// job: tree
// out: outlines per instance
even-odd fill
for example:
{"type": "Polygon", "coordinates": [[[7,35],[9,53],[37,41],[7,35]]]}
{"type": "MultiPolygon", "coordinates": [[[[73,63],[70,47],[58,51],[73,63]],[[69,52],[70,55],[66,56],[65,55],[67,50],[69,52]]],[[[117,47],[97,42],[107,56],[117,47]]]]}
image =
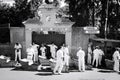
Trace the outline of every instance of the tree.
{"type": "Polygon", "coordinates": [[[84,26],[85,26],[89,24],[89,6],[91,2],[91,0],[65,0],[69,2],[69,14],[72,15],[72,16],[71,20],[75,22],[75,26],[81,26],[79,27],[84,26]]]}
{"type": "Polygon", "coordinates": [[[120,22],[119,24],[120,20],[120,3],[119,5],[120,2],[117,0],[111,0],[113,1],[109,0],[109,3],[108,14],[109,12],[108,17],[108,24],[107,28],[109,29],[107,32],[108,35],[106,36],[109,38],[115,39],[119,39],[120,41],[120,36],[119,38],[120,32],[118,30],[120,27],[120,22]]]}
{"type": "Polygon", "coordinates": [[[8,14],[9,13],[7,13],[10,8],[10,6],[6,4],[1,4],[0,7],[0,24],[3,24],[5,25],[0,25],[0,43],[6,43],[10,42],[10,33],[9,35],[10,32],[8,28],[8,24],[5,24],[6,23],[10,22],[9,21],[8,17],[9,19],[8,14]]]}
{"type": "Polygon", "coordinates": [[[31,14],[30,5],[27,1],[28,0],[15,0],[15,3],[13,7],[11,7],[10,11],[9,9],[9,14],[11,26],[20,26],[18,27],[23,26],[22,23],[22,22],[26,20],[32,15],[34,14],[31,14]]]}
{"type": "Polygon", "coordinates": [[[40,5],[42,1],[43,0],[28,0],[30,1],[26,0],[15,0],[14,8],[13,9],[13,13],[11,15],[12,17],[10,18],[14,18],[13,19],[12,23],[13,21],[15,26],[21,25],[23,21],[27,20],[29,18],[33,18],[35,15],[35,13],[37,9],[40,5]],[[14,17],[13,15],[14,12],[14,17]],[[15,20],[15,21],[14,22],[14,20],[15,20]]]}
{"type": "Polygon", "coordinates": [[[10,6],[6,4],[2,4],[1,2],[0,9],[0,24],[8,23],[9,22],[8,17],[9,19],[8,15],[9,15],[8,11],[10,8],[10,6]]]}
{"type": "Polygon", "coordinates": [[[2,6],[0,9],[0,15],[1,13],[0,18],[1,16],[0,20],[0,24],[10,23],[11,26],[19,27],[24,26],[22,23],[24,21],[28,19],[29,18],[31,18],[35,16],[35,12],[41,3],[41,0],[29,0],[31,1],[25,0],[14,0],[15,2],[14,6],[11,7],[6,4],[2,5],[4,4],[0,5],[1,6],[2,6]]]}
{"type": "Polygon", "coordinates": [[[84,26],[89,26],[98,27],[100,31],[100,34],[96,36],[103,38],[105,38],[105,34],[106,35],[107,35],[106,37],[112,39],[120,39],[120,37],[118,36],[120,33],[118,30],[120,27],[120,1],[118,0],[65,0],[69,2],[69,14],[72,15],[71,21],[75,21],[75,26],[79,27],[84,26]],[[105,32],[106,21],[107,23],[107,29],[105,32]],[[108,5],[108,11],[107,8],[107,3],[108,5]],[[106,20],[107,18],[107,22],[106,20]]]}

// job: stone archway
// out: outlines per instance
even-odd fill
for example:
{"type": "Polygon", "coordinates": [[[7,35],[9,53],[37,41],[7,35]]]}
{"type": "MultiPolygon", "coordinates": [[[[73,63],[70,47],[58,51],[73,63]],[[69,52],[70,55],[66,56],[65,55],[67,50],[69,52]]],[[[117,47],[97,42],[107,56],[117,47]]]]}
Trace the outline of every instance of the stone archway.
{"type": "MultiPolygon", "coordinates": [[[[51,5],[45,4],[44,4],[42,5],[38,8],[38,16],[35,17],[31,19],[29,19],[24,23],[25,25],[25,31],[26,35],[25,33],[26,37],[25,35],[26,45],[26,47],[27,49],[32,42],[32,32],[35,31],[39,31],[37,32],[44,31],[49,31],[47,32],[52,31],[54,31],[58,33],[60,32],[61,33],[64,35],[64,39],[63,43],[64,41],[69,47],[71,52],[72,37],[72,26],[74,22],[72,22],[68,20],[64,21],[66,20],[62,21],[63,18],[57,18],[57,16],[56,16],[58,12],[59,8],[60,7],[55,7],[54,5],[50,4],[51,5]]],[[[61,39],[57,39],[57,41],[55,39],[56,42],[59,46],[60,44],[61,43],[57,43],[57,42],[58,41],[61,39]]],[[[61,35],[55,35],[59,37],[61,35]]]]}

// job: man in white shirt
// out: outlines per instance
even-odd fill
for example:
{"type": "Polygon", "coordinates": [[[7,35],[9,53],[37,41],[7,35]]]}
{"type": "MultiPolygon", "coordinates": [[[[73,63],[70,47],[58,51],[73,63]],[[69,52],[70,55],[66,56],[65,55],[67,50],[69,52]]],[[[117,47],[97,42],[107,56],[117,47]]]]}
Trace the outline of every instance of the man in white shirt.
{"type": "Polygon", "coordinates": [[[56,56],[56,64],[54,69],[53,72],[55,75],[58,71],[58,75],[59,73],[60,75],[63,68],[63,49],[62,51],[63,48],[62,47],[57,51],[56,56]]]}
{"type": "Polygon", "coordinates": [[[67,45],[65,44],[63,44],[63,48],[64,60],[65,72],[69,72],[69,69],[68,71],[69,67],[69,50],[67,45]]]}
{"type": "Polygon", "coordinates": [[[38,45],[33,42],[32,47],[34,50],[34,62],[37,62],[38,60],[38,51],[39,45],[38,45]]]}
{"type": "Polygon", "coordinates": [[[99,60],[98,58],[99,62],[100,67],[101,65],[101,63],[104,53],[102,49],[99,49],[100,53],[99,51],[99,60]]]}
{"type": "Polygon", "coordinates": [[[42,44],[40,49],[41,53],[41,56],[46,57],[46,46],[45,48],[44,44],[42,44]]]}
{"type": "Polygon", "coordinates": [[[93,50],[93,60],[92,65],[94,65],[95,60],[96,62],[96,67],[98,67],[98,62],[99,64],[98,60],[99,62],[99,55],[100,53],[99,46],[95,46],[97,47],[93,50]]]}
{"type": "Polygon", "coordinates": [[[15,51],[15,61],[19,62],[20,59],[21,61],[21,51],[22,47],[20,43],[16,43],[14,47],[15,51]],[[19,60],[18,61],[18,59],[19,59],[19,60]]]}
{"type": "Polygon", "coordinates": [[[50,47],[51,56],[54,60],[56,57],[56,51],[57,47],[53,42],[51,45],[47,45],[50,47]]]}
{"type": "Polygon", "coordinates": [[[78,65],[79,71],[85,71],[85,53],[82,49],[82,47],[79,47],[79,51],[77,53],[78,61],[78,65]]]}
{"type": "Polygon", "coordinates": [[[27,47],[27,51],[25,52],[27,52],[27,56],[28,64],[31,65],[33,64],[34,58],[34,50],[31,45],[28,49],[27,47]]]}
{"type": "Polygon", "coordinates": [[[120,54],[118,48],[116,48],[116,50],[113,55],[114,66],[113,69],[114,71],[119,72],[119,62],[120,54]]]}

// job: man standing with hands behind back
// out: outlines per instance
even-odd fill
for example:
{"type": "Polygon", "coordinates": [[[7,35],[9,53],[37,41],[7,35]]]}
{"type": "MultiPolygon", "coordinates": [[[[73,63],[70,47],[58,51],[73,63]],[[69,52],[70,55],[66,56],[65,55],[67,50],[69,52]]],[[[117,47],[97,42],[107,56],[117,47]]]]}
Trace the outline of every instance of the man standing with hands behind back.
{"type": "Polygon", "coordinates": [[[82,49],[82,47],[79,47],[79,51],[77,52],[78,62],[78,66],[80,73],[81,71],[84,72],[85,70],[85,53],[82,49]]]}

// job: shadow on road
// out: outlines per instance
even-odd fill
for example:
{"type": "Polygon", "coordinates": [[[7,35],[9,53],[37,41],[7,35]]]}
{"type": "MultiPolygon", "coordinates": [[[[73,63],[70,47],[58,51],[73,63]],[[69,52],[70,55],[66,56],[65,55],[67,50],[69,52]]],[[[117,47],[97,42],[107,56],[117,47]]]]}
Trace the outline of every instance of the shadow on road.
{"type": "Polygon", "coordinates": [[[100,70],[97,72],[106,73],[114,73],[114,71],[112,70],[100,70]]]}
{"type": "Polygon", "coordinates": [[[120,74],[120,72],[117,73],[120,74]]]}
{"type": "Polygon", "coordinates": [[[13,71],[38,71],[35,69],[25,69],[21,67],[16,67],[10,70],[13,71]]]}
{"type": "Polygon", "coordinates": [[[52,76],[53,75],[52,72],[41,72],[34,75],[45,76],[52,76]]]}

